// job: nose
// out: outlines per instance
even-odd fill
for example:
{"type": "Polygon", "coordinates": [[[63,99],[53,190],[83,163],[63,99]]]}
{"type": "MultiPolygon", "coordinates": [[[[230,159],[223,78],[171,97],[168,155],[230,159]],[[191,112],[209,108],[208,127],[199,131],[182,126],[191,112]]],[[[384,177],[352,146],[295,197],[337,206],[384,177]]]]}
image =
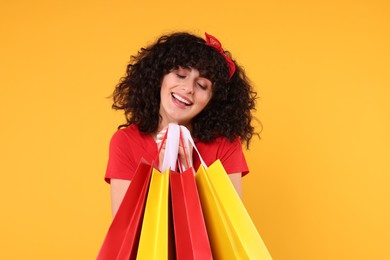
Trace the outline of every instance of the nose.
{"type": "Polygon", "coordinates": [[[183,84],[182,89],[186,92],[184,93],[193,94],[194,88],[194,84],[197,84],[193,81],[189,80],[187,81],[183,84]]]}

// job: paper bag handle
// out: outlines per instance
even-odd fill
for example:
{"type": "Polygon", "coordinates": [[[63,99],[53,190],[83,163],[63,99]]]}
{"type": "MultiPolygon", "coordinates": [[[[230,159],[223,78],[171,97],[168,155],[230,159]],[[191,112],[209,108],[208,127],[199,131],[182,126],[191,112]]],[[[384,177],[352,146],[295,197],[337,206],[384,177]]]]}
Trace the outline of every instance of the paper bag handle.
{"type": "Polygon", "coordinates": [[[179,125],[171,123],[168,126],[167,132],[167,136],[165,146],[165,150],[164,157],[162,165],[162,172],[164,172],[169,168],[173,171],[177,170],[176,169],[176,164],[178,157],[179,142],[180,134],[180,129],[179,125]]]}
{"type": "Polygon", "coordinates": [[[191,144],[197,153],[199,158],[202,165],[207,169],[207,166],[199,152],[188,129],[184,126],[180,126],[180,129],[183,136],[183,142],[187,142],[184,144],[188,147],[190,142],[190,144],[191,144]]]}

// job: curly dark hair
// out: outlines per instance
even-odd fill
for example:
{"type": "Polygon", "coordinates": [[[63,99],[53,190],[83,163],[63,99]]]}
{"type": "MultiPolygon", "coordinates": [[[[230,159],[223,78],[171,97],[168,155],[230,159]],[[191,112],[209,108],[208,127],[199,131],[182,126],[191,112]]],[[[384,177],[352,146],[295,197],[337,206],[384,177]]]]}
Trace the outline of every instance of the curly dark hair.
{"type": "MultiPolygon", "coordinates": [[[[160,118],[159,112],[160,106],[160,90],[163,77],[174,69],[181,68],[196,68],[202,77],[209,79],[212,83],[212,97],[205,109],[192,119],[192,134],[194,138],[206,142],[210,142],[221,136],[233,140],[238,137],[248,145],[253,135],[258,135],[251,124],[252,116],[251,111],[255,109],[255,103],[256,95],[243,69],[233,60],[236,66],[236,71],[229,80],[229,68],[224,56],[213,47],[206,45],[205,40],[197,36],[184,32],[179,32],[160,37],[157,42],[145,48],[141,48],[137,55],[132,56],[127,68],[127,72],[116,87],[113,94],[113,109],[123,110],[127,120],[126,124],[119,126],[119,128],[128,126],[132,124],[137,124],[140,131],[146,133],[153,133],[157,131],[160,118]]],[[[231,58],[230,52],[225,51],[226,55],[231,58]]]]}

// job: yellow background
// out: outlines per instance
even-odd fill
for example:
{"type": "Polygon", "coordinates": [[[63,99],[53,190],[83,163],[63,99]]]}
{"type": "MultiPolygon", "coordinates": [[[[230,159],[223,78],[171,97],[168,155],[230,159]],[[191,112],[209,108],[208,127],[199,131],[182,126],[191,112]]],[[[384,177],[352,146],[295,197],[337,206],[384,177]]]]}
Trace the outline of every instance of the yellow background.
{"type": "Polygon", "coordinates": [[[390,88],[389,65],[390,27],[389,2],[384,0],[276,1],[176,1],[72,1],[17,0],[0,2],[0,118],[1,122],[0,151],[1,186],[0,259],[94,259],[110,223],[109,187],[103,180],[106,165],[109,139],[123,119],[121,114],[110,109],[111,101],[107,98],[124,72],[129,56],[161,34],[177,30],[186,30],[202,35],[204,31],[216,36],[243,66],[255,85],[260,97],[256,115],[264,125],[261,140],[254,139],[250,151],[246,152],[251,174],[244,178],[244,201],[274,259],[390,259],[390,190],[390,136],[390,88]]]}

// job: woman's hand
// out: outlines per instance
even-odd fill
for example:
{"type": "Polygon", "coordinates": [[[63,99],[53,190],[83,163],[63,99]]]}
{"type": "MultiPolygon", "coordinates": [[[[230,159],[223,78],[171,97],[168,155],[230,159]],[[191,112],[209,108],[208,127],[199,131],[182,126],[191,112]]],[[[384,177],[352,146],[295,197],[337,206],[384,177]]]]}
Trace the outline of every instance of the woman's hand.
{"type": "MultiPolygon", "coordinates": [[[[178,162],[180,165],[182,170],[184,171],[188,169],[189,168],[193,167],[193,159],[192,161],[193,148],[191,144],[187,143],[186,144],[182,138],[179,143],[178,156],[178,162]]],[[[163,139],[166,133],[167,129],[166,127],[159,132],[157,134],[155,139],[159,153],[159,164],[158,166],[161,171],[165,153],[166,142],[163,143],[163,139]]]]}
{"type": "Polygon", "coordinates": [[[159,150],[159,163],[158,167],[161,172],[161,170],[163,161],[165,152],[165,146],[166,142],[162,142],[167,130],[167,128],[165,128],[161,130],[161,131],[157,133],[155,141],[156,141],[158,152],[159,150]]]}

